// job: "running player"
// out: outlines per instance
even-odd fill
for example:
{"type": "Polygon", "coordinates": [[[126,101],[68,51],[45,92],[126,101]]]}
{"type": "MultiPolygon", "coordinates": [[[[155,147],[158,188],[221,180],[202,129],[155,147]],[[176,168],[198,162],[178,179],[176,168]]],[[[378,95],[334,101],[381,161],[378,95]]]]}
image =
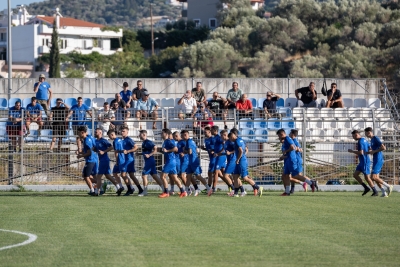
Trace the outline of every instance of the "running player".
{"type": "Polygon", "coordinates": [[[165,198],[169,197],[168,188],[168,183],[166,178],[167,174],[171,180],[173,180],[180,190],[180,198],[187,197],[187,192],[183,188],[178,178],[177,177],[177,173],[175,159],[175,154],[178,150],[173,139],[170,139],[170,135],[173,135],[169,129],[163,129],[161,133],[162,137],[164,141],[162,151],[165,155],[165,164],[162,171],[162,180],[164,188],[164,192],[158,196],[161,198],[165,198]]]}
{"type": "Polygon", "coordinates": [[[348,152],[358,155],[359,163],[356,168],[355,172],[353,173],[353,177],[364,187],[364,191],[362,195],[363,196],[373,189],[373,194],[370,196],[378,196],[378,193],[370,177],[370,159],[368,155],[369,145],[365,138],[361,137],[359,131],[355,130],[352,133],[353,139],[357,141],[357,150],[348,149],[348,152]],[[371,188],[370,190],[366,185],[359,176],[362,173],[365,179],[371,188]]]}
{"type": "MultiPolygon", "coordinates": [[[[224,150],[224,142],[225,142],[222,137],[218,134],[218,130],[219,130],[218,126],[212,126],[211,131],[211,132],[214,136],[214,157],[216,158],[215,167],[214,177],[212,191],[211,189],[208,193],[208,197],[209,196],[216,191],[215,190],[219,177],[220,177],[227,183],[228,187],[232,184],[230,183],[224,179],[224,172],[226,165],[226,154],[224,150]]],[[[227,134],[227,130],[223,130],[220,134],[227,134]]]]}
{"type": "Polygon", "coordinates": [[[125,164],[126,158],[124,153],[123,140],[119,138],[116,136],[116,132],[113,130],[109,130],[107,134],[112,141],[113,139],[113,145],[116,161],[116,163],[113,170],[113,174],[120,186],[119,190],[117,190],[117,194],[119,197],[124,190],[124,188],[118,175],[120,173],[122,178],[124,181],[128,189],[133,189],[133,187],[132,183],[128,177],[126,170],[127,169],[123,167],[125,164]]]}
{"type": "Polygon", "coordinates": [[[382,151],[386,151],[386,148],[381,141],[379,137],[375,136],[374,137],[373,130],[371,127],[367,127],[364,131],[365,131],[365,136],[371,139],[370,144],[369,150],[367,154],[369,154],[373,155],[373,159],[372,172],[371,179],[377,183],[381,188],[382,193],[381,197],[389,197],[393,189],[393,186],[388,184],[382,180],[379,176],[381,170],[384,163],[384,157],[382,151]],[[384,185],[387,189],[387,193],[383,187],[384,185]]]}
{"type": "Polygon", "coordinates": [[[91,137],[87,132],[87,130],[86,126],[79,126],[77,129],[78,136],[82,141],[83,139],[83,147],[82,152],[78,152],[77,156],[78,160],[80,158],[85,158],[85,165],[82,172],[82,176],[88,186],[90,190],[89,195],[96,196],[100,195],[99,194],[98,189],[94,189],[93,186],[92,182],[90,178],[92,171],[95,167],[97,159],[97,156],[93,149],[95,147],[95,143],[94,143],[92,138],[91,137]]]}
{"type": "MultiPolygon", "coordinates": [[[[121,172],[124,177],[124,171],[125,173],[125,177],[127,172],[128,173],[130,177],[137,187],[139,191],[138,194],[142,194],[143,193],[143,189],[140,184],[138,180],[135,176],[135,167],[134,152],[137,151],[138,147],[135,143],[128,135],[129,131],[128,127],[123,126],[121,129],[121,133],[123,140],[123,152],[125,155],[125,163],[119,166],[121,172]]],[[[125,194],[127,196],[134,193],[135,190],[132,185],[125,194]]]]}
{"type": "Polygon", "coordinates": [[[147,194],[148,180],[146,176],[150,174],[157,183],[159,185],[162,187],[162,183],[161,180],[157,174],[156,163],[154,156],[154,155],[157,151],[157,148],[151,140],[147,139],[147,131],[145,130],[141,130],[139,136],[142,141],[142,153],[144,161],[144,167],[142,172],[142,176],[143,184],[144,189],[142,193],[137,196],[146,196],[147,194]]]}
{"type": "MultiPolygon", "coordinates": [[[[111,176],[110,161],[108,154],[108,152],[112,150],[113,149],[111,144],[104,138],[102,137],[103,133],[102,129],[98,128],[95,131],[95,149],[98,154],[99,164],[96,181],[97,187],[100,188],[103,174],[114,186],[115,186],[117,191],[118,191],[120,187],[114,178],[111,176]]],[[[106,184],[107,186],[106,182],[104,187],[103,185],[103,189],[100,193],[100,194],[104,194],[106,190],[106,184]]]]}
{"type": "Polygon", "coordinates": [[[294,178],[301,181],[306,183],[311,186],[313,193],[315,190],[315,181],[310,180],[308,177],[301,175],[298,168],[298,158],[296,154],[296,147],[292,139],[288,136],[286,134],[284,129],[281,129],[276,132],[282,144],[282,152],[283,156],[280,158],[285,160],[284,161],[283,177],[282,175],[285,191],[281,196],[290,196],[290,174],[294,178]]]}
{"type": "Polygon", "coordinates": [[[214,137],[211,132],[211,128],[209,127],[205,127],[204,130],[204,147],[207,151],[209,156],[208,178],[208,186],[211,187],[213,183],[213,179],[215,170],[216,157],[214,157],[214,141],[215,141],[214,137]]]}
{"type": "Polygon", "coordinates": [[[253,188],[255,196],[259,195],[261,198],[263,190],[263,187],[259,187],[248,175],[248,164],[246,154],[246,147],[245,143],[238,135],[231,131],[228,136],[231,142],[235,143],[234,144],[236,159],[236,164],[235,169],[233,174],[233,178],[235,187],[234,192],[234,196],[238,198],[239,184],[239,176],[245,181],[249,183],[253,188]]]}
{"type": "MultiPolygon", "coordinates": [[[[233,173],[236,167],[236,165],[235,144],[229,140],[229,133],[226,138],[227,138],[228,148],[229,152],[227,151],[226,150],[227,155],[231,155],[232,156],[231,163],[231,167],[230,165],[229,167],[227,162],[227,167],[225,170],[225,174],[229,174],[228,175],[228,178],[230,178],[233,184],[233,177],[233,173]],[[230,176],[232,177],[232,178],[229,177],[230,176]]],[[[247,193],[244,188],[240,179],[238,181],[239,189],[241,193],[240,197],[241,196],[244,197],[247,193]]],[[[235,134],[239,137],[239,131],[235,128],[233,128],[229,131],[235,134]]],[[[228,194],[228,196],[233,197],[234,195],[234,186],[228,194]]],[[[245,153],[246,153],[247,155],[248,151],[247,145],[245,153]]]]}
{"type": "MultiPolygon", "coordinates": [[[[226,184],[227,184],[230,191],[234,193],[234,185],[232,180],[230,177],[234,170],[236,165],[235,160],[236,159],[234,151],[234,144],[230,141],[228,137],[228,133],[225,129],[220,132],[221,139],[223,140],[223,153],[219,153],[220,155],[224,154],[226,159],[225,167],[222,180],[223,179],[226,184]]],[[[245,192],[243,187],[240,184],[240,189],[242,190],[243,189],[242,193],[245,192]]]]}
{"type": "MultiPolygon", "coordinates": [[[[183,184],[186,184],[186,172],[188,164],[188,155],[184,154],[184,148],[186,144],[186,143],[181,137],[180,133],[176,130],[173,134],[173,138],[178,149],[178,150],[175,155],[176,164],[178,176],[182,181],[183,184]]],[[[188,196],[189,196],[193,193],[190,187],[185,189],[187,189],[188,196]]]]}
{"type": "MultiPolygon", "coordinates": [[[[294,129],[293,128],[290,132],[289,137],[292,138],[293,141],[296,147],[296,152],[298,163],[298,170],[300,174],[302,174],[303,168],[302,149],[297,139],[298,134],[298,130],[294,129]]],[[[295,183],[299,183],[303,187],[304,191],[308,192],[307,191],[307,183],[300,181],[291,177],[290,176],[291,186],[290,194],[293,194],[294,192],[295,187],[295,183]]]]}

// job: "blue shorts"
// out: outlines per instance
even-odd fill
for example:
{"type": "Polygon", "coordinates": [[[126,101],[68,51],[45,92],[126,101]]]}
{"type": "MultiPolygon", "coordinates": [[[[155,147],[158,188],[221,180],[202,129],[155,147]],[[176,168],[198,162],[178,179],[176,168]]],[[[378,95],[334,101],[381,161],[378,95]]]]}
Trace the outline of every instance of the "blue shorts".
{"type": "Polygon", "coordinates": [[[298,162],[293,163],[293,161],[288,158],[284,161],[283,172],[283,174],[288,175],[297,176],[300,172],[298,168],[299,166],[298,162]]]}
{"type": "Polygon", "coordinates": [[[94,168],[95,168],[96,162],[85,162],[85,163],[84,167],[82,171],[82,175],[85,177],[90,177],[90,174],[91,176],[94,168]]]}
{"type": "Polygon", "coordinates": [[[188,168],[189,164],[188,160],[186,159],[187,160],[183,160],[183,158],[181,158],[180,171],[180,173],[187,173],[188,168]]]}
{"type": "Polygon", "coordinates": [[[297,166],[297,170],[298,174],[303,172],[303,165],[299,163],[297,166]]]}
{"type": "Polygon", "coordinates": [[[145,161],[144,167],[142,171],[142,175],[150,175],[148,174],[152,175],[157,174],[157,170],[156,168],[155,161],[153,160],[149,160],[151,161],[145,161]]]}
{"type": "Polygon", "coordinates": [[[239,164],[236,164],[235,169],[233,173],[233,174],[240,175],[240,177],[244,178],[248,176],[248,166],[247,162],[239,162],[239,164]]]}
{"type": "Polygon", "coordinates": [[[216,162],[216,157],[211,156],[210,159],[209,165],[208,172],[215,172],[216,162]]]}
{"type": "Polygon", "coordinates": [[[99,164],[97,160],[95,163],[94,161],[95,164],[92,170],[91,175],[94,176],[98,174],[99,166],[99,164]]]}
{"type": "Polygon", "coordinates": [[[375,162],[374,160],[372,167],[372,174],[380,174],[380,172],[383,166],[384,162],[385,161],[379,161],[381,160],[375,162]]]}
{"type": "Polygon", "coordinates": [[[229,161],[226,166],[225,170],[225,174],[233,174],[236,166],[236,159],[233,159],[229,161]]]}
{"type": "Polygon", "coordinates": [[[216,161],[215,170],[220,170],[225,168],[226,166],[226,156],[222,155],[224,156],[220,156],[216,158],[216,161]]]}
{"type": "Polygon", "coordinates": [[[181,162],[179,158],[177,158],[175,159],[176,165],[176,169],[178,174],[181,174],[181,162]]]}
{"type": "Polygon", "coordinates": [[[364,174],[364,175],[368,175],[372,172],[370,172],[369,164],[367,168],[367,166],[364,166],[366,165],[361,163],[357,165],[356,170],[357,171],[358,171],[364,174]]]}
{"type": "Polygon", "coordinates": [[[120,172],[126,172],[128,173],[135,172],[135,162],[134,160],[132,161],[124,162],[124,163],[119,165],[120,172]]]}
{"type": "Polygon", "coordinates": [[[114,165],[112,173],[120,173],[119,166],[120,165],[114,165]]]}
{"type": "Polygon", "coordinates": [[[110,161],[100,161],[99,163],[98,174],[103,175],[107,174],[111,174],[110,163],[110,161]]]}
{"type": "Polygon", "coordinates": [[[189,165],[187,169],[187,173],[190,174],[198,175],[202,174],[202,170],[200,165],[194,164],[190,165],[189,165]]]}
{"type": "Polygon", "coordinates": [[[177,171],[175,161],[171,162],[169,162],[165,164],[162,170],[162,173],[169,174],[177,174],[177,171]]]}

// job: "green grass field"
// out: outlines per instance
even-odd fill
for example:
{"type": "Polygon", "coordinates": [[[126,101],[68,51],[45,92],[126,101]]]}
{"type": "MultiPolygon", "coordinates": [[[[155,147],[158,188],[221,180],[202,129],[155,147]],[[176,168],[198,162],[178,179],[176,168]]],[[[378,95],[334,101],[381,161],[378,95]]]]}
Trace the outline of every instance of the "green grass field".
{"type": "MultiPolygon", "coordinates": [[[[89,197],[83,192],[72,193],[66,192],[37,193],[32,192],[0,192],[0,228],[31,233],[38,236],[36,241],[27,245],[0,251],[0,266],[399,266],[400,233],[399,218],[400,195],[394,192],[389,198],[362,196],[360,192],[298,193],[289,197],[279,197],[279,192],[266,192],[262,198],[249,195],[243,198],[230,198],[221,192],[211,197],[201,196],[197,197],[158,199],[156,192],[145,198],[133,197],[116,197],[111,194],[100,197],[89,197]]],[[[23,242],[28,237],[0,231],[0,247],[23,242]]]]}

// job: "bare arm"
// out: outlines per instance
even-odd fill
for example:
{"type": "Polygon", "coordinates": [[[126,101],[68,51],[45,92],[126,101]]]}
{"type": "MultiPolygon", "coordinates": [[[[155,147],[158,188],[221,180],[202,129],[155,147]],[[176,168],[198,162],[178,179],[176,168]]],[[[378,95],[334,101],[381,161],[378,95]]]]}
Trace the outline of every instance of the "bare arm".
{"type": "Polygon", "coordinates": [[[358,155],[364,155],[364,151],[362,150],[359,151],[357,150],[348,149],[348,152],[358,155]]]}
{"type": "Polygon", "coordinates": [[[73,113],[73,110],[70,110],[66,118],[65,119],[67,122],[72,115],[73,113]]]}
{"type": "Polygon", "coordinates": [[[294,145],[290,145],[290,146],[287,150],[283,151],[283,155],[284,155],[296,149],[294,145]]]}
{"type": "Polygon", "coordinates": [[[186,95],[185,93],[179,101],[178,100],[178,105],[181,105],[182,104],[184,99],[186,95]]]}
{"type": "Polygon", "coordinates": [[[239,164],[241,158],[243,154],[243,149],[240,147],[239,146],[238,152],[239,152],[237,157],[236,164],[239,164]]]}
{"type": "Polygon", "coordinates": [[[136,143],[133,148],[129,150],[124,150],[124,154],[126,154],[134,152],[138,149],[138,147],[136,143]]]}
{"type": "Polygon", "coordinates": [[[37,93],[39,87],[41,83],[42,82],[38,82],[36,86],[34,88],[34,93],[37,93]]]}
{"type": "Polygon", "coordinates": [[[378,149],[374,150],[371,150],[367,153],[369,154],[373,154],[383,151],[387,150],[386,149],[386,147],[382,144],[378,149]]]}

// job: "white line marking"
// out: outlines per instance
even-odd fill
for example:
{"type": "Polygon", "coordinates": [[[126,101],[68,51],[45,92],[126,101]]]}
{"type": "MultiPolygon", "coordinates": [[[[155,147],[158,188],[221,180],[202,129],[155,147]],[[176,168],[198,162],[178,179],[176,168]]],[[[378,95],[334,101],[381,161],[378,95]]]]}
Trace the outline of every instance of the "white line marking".
{"type": "Polygon", "coordinates": [[[18,234],[25,235],[29,237],[28,240],[24,241],[24,242],[8,246],[2,247],[0,247],[0,251],[3,250],[20,246],[23,246],[33,242],[36,241],[37,237],[36,235],[28,233],[11,230],[0,229],[0,231],[7,232],[15,233],[18,234]]]}

